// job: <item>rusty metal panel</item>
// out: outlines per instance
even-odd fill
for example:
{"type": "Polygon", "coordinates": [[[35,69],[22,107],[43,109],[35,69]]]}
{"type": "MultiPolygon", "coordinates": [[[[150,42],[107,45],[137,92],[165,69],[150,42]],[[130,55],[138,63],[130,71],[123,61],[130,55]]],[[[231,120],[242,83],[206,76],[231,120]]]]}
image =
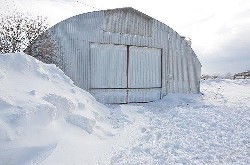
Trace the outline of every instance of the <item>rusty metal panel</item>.
{"type": "Polygon", "coordinates": [[[129,89],[128,92],[128,103],[145,102],[155,101],[160,99],[161,97],[161,88],[152,88],[150,89],[129,89]]]}
{"type": "Polygon", "coordinates": [[[161,50],[159,49],[154,48],[142,47],[130,46],[129,49],[129,54],[128,75],[128,87],[131,88],[144,88],[161,87],[161,50]]]}
{"type": "Polygon", "coordinates": [[[90,45],[90,49],[91,53],[90,54],[91,68],[90,66],[91,73],[90,78],[91,76],[91,88],[126,88],[127,86],[126,72],[127,68],[127,47],[122,45],[103,44],[99,44],[95,43],[90,45]]]}
{"type": "Polygon", "coordinates": [[[98,101],[102,103],[107,103],[105,104],[112,103],[127,103],[127,89],[91,89],[90,92],[96,99],[98,101]]]}

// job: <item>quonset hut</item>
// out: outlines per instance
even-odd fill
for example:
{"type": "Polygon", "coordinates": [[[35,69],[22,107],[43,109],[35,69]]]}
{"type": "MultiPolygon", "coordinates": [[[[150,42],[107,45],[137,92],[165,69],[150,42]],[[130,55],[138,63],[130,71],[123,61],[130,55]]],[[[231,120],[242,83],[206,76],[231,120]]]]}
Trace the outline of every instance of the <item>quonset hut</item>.
{"type": "MultiPolygon", "coordinates": [[[[155,101],[170,93],[198,93],[200,89],[200,83],[201,65],[189,42],[168,26],[132,8],[120,8],[110,10],[98,11],[77,15],[63,21],[50,28],[49,31],[58,44],[58,53],[62,58],[63,64],[61,68],[74,82],[78,86],[88,91],[99,101],[103,103],[121,103],[144,102],[155,101]]],[[[36,50],[32,53],[39,53],[39,47],[43,48],[43,43],[36,43],[36,50]]]]}

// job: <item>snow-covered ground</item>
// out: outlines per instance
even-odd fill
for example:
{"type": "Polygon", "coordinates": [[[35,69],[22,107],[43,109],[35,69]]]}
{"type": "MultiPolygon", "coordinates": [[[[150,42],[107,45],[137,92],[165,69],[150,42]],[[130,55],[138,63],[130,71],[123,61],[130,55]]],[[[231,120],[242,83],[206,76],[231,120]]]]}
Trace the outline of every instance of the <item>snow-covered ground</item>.
{"type": "MultiPolygon", "coordinates": [[[[250,80],[208,80],[201,82],[202,94],[198,95],[170,94],[163,99],[159,101],[138,106],[137,107],[125,105],[121,107],[124,113],[135,119],[130,129],[134,137],[128,145],[111,155],[111,160],[112,164],[250,164],[250,80]]],[[[132,136],[128,130],[121,139],[126,139],[127,136],[132,136]]]]}
{"type": "Polygon", "coordinates": [[[25,54],[12,54],[0,55],[0,164],[102,164],[232,164],[250,164],[250,80],[206,80],[201,82],[201,88],[202,94],[169,94],[163,99],[152,103],[127,105],[109,105],[105,106],[97,102],[90,94],[74,85],[72,81],[53,65],[46,65],[25,54]]]}

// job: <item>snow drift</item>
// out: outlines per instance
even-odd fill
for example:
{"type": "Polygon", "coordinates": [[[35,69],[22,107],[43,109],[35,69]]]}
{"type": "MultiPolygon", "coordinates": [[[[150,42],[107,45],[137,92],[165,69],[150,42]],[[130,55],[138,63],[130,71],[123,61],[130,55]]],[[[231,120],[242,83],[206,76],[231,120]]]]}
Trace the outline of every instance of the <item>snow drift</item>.
{"type": "MultiPolygon", "coordinates": [[[[8,54],[0,55],[0,149],[0,164],[29,164],[41,162],[57,148],[64,147],[60,152],[66,152],[62,155],[77,152],[71,150],[77,146],[84,146],[77,151],[78,152],[86,153],[82,160],[88,161],[92,158],[85,159],[94,148],[98,149],[98,147],[92,147],[92,149],[86,149],[86,143],[96,142],[92,145],[98,145],[98,139],[113,135],[114,130],[111,125],[110,112],[108,108],[98,102],[87,92],[75,86],[71,80],[59,69],[54,65],[45,64],[23,53],[17,53],[15,54],[8,54]],[[58,141],[64,141],[62,144],[58,141]]],[[[64,160],[67,165],[67,155],[64,160]]],[[[68,163],[72,164],[72,159],[68,163]]]]}
{"type": "Polygon", "coordinates": [[[0,164],[58,164],[62,165],[75,164],[116,164],[120,165],[135,164],[249,164],[250,101],[250,80],[228,80],[218,79],[201,81],[201,94],[169,94],[161,100],[146,104],[112,105],[108,108],[98,102],[87,92],[75,86],[71,80],[56,66],[44,64],[29,56],[22,53],[10,54],[0,55],[0,164]]]}

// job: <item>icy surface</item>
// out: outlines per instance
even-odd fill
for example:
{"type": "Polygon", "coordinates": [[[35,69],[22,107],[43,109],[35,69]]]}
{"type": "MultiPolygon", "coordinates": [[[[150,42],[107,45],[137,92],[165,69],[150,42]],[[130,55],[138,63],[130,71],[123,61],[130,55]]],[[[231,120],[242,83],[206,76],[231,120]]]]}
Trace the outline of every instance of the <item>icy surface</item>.
{"type": "Polygon", "coordinates": [[[53,65],[46,65],[22,53],[0,55],[0,164],[58,164],[62,165],[77,164],[161,164],[250,164],[250,80],[207,80],[201,82],[201,94],[169,94],[161,100],[155,102],[144,104],[118,105],[109,105],[105,106],[99,103],[87,92],[75,86],[71,80],[60,70],[53,65]]]}

